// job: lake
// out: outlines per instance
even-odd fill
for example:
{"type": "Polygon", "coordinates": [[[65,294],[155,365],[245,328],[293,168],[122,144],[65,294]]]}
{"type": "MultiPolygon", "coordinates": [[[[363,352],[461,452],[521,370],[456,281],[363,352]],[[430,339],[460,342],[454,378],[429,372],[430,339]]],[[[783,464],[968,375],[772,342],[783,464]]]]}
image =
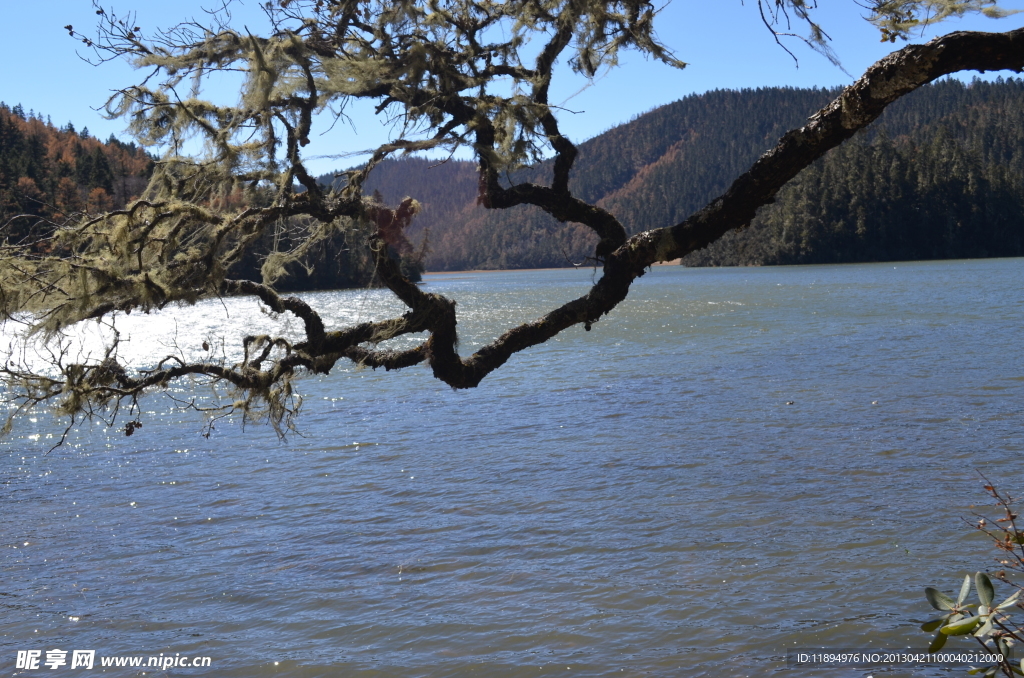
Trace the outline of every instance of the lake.
{"type": "MultiPolygon", "coordinates": [[[[305,399],[297,433],[279,441],[270,428],[220,419],[208,439],[201,436],[205,419],[158,394],[143,401],[142,428],[131,437],[98,422],[73,431],[65,445],[46,455],[64,426],[40,412],[1,442],[0,666],[13,673],[17,650],[92,649],[99,655],[209,655],[211,669],[171,669],[159,675],[257,676],[765,676],[965,675],[965,668],[787,669],[787,648],[926,649],[930,636],[916,627],[933,615],[922,594],[926,585],[954,592],[965,573],[994,566],[995,551],[962,520],[987,501],[978,472],[1012,493],[1024,490],[1024,259],[1001,260],[734,269],[656,268],[635,283],[630,298],[587,333],[579,327],[516,357],[472,391],[453,391],[420,367],[389,373],[341,364],[331,375],[298,381],[305,399]]],[[[506,328],[584,292],[595,275],[590,269],[427,275],[425,287],[457,299],[464,356],[506,328]]],[[[223,327],[294,329],[263,315],[252,300],[234,299],[119,321],[128,354],[196,352],[223,327]]],[[[380,289],[307,294],[333,327],[384,316],[398,308],[380,289]]],[[[142,675],[147,669],[107,669],[112,675],[142,675]]],[[[183,384],[176,397],[209,391],[183,384]]]]}

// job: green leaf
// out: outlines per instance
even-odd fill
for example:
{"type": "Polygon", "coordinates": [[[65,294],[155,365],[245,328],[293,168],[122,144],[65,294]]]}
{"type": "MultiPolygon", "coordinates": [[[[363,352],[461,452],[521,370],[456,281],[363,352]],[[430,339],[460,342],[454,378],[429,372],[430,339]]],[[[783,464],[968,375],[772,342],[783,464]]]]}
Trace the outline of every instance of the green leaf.
{"type": "Polygon", "coordinates": [[[1021,593],[1021,589],[1015,592],[999,605],[998,604],[997,609],[1003,609],[1007,607],[1014,605],[1019,600],[1021,593]]]}
{"type": "Polygon", "coordinates": [[[974,616],[954,622],[940,628],[940,632],[949,635],[964,635],[969,633],[975,629],[979,624],[981,620],[978,616],[974,616]]]}
{"type": "Polygon", "coordinates": [[[991,615],[986,617],[983,624],[974,632],[974,636],[979,638],[983,637],[991,632],[993,627],[993,620],[991,615]]]}
{"type": "Polygon", "coordinates": [[[951,610],[957,605],[948,595],[932,587],[925,588],[925,594],[928,601],[936,610],[951,610]]]}
{"type": "Polygon", "coordinates": [[[921,630],[928,632],[934,631],[944,624],[948,618],[948,616],[927,621],[920,626],[921,630]]]}
{"type": "Polygon", "coordinates": [[[994,588],[991,581],[987,575],[981,571],[975,574],[975,584],[978,594],[979,599],[984,606],[991,606],[994,598],[994,588]]]}
{"type": "Polygon", "coordinates": [[[960,592],[957,598],[956,603],[957,606],[961,605],[967,597],[970,591],[971,579],[969,575],[965,575],[964,581],[963,581],[960,592]]]}
{"type": "Polygon", "coordinates": [[[928,651],[934,653],[940,650],[946,643],[948,639],[947,635],[939,631],[929,646],[928,651]]]}

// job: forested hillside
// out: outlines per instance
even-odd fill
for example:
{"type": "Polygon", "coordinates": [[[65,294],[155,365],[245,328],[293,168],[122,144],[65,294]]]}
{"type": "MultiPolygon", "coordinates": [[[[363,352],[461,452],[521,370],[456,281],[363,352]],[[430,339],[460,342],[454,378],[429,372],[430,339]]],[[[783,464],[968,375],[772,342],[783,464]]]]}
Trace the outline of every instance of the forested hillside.
{"type": "MultiPolygon", "coordinates": [[[[924,88],[894,103],[872,127],[812,165],[781,191],[775,204],[762,210],[753,224],[686,258],[686,265],[760,265],[1003,256],[1024,256],[1024,80],[1013,79],[991,83],[948,80],[924,88]]],[[[782,135],[835,96],[836,91],[773,88],[741,91],[718,91],[689,97],[650,112],[582,144],[571,183],[574,193],[613,212],[632,233],[678,222],[716,196],[782,135]]],[[[410,158],[381,163],[365,187],[392,205],[411,195],[424,205],[399,248],[412,276],[420,267],[419,243],[428,240],[427,270],[551,267],[587,262],[597,239],[581,225],[559,224],[538,209],[526,206],[490,212],[477,205],[477,175],[473,163],[410,158]]],[[[39,116],[0,104],[0,219],[9,240],[41,235],[70,215],[102,211],[121,205],[143,189],[154,159],[141,148],[112,139],[102,142],[68,125],[59,129],[39,116]]],[[[355,234],[339,234],[321,244],[278,285],[283,289],[312,289],[371,284],[373,269],[355,234]]],[[[291,224],[242,262],[235,275],[256,279],[266,254],[302,237],[303,224],[291,224]]],[[[545,164],[521,172],[516,178],[548,182],[551,167],[545,164]]]]}
{"type": "Polygon", "coordinates": [[[112,136],[106,143],[90,136],[87,130],[78,133],[71,124],[60,129],[33,113],[26,114],[19,105],[11,108],[0,102],[0,224],[7,224],[6,238],[16,241],[26,236],[48,233],[56,224],[77,213],[96,213],[120,206],[140,192],[145,185],[153,163],[151,156],[133,144],[124,144],[112,136]]]}
{"type": "MultiPolygon", "coordinates": [[[[751,227],[687,258],[688,265],[751,265],[1024,255],[1024,81],[1012,79],[990,83],[949,80],[925,87],[893,104],[871,128],[808,168],[781,193],[776,204],[763,210],[751,227]]],[[[786,130],[796,126],[837,94],[837,90],[771,89],[719,91],[689,97],[650,112],[582,144],[571,184],[577,195],[613,211],[631,233],[676,223],[718,195],[786,130]]],[[[407,159],[384,163],[367,182],[392,204],[409,194],[425,204],[411,231],[414,241],[425,228],[430,228],[428,270],[565,266],[591,257],[596,239],[582,226],[562,225],[533,207],[488,212],[475,204],[476,178],[472,163],[407,159]]],[[[551,168],[543,164],[519,175],[530,180],[546,180],[551,168]]]]}
{"type": "MultiPolygon", "coordinates": [[[[104,143],[89,135],[87,128],[78,133],[71,122],[61,129],[33,112],[26,114],[20,105],[11,108],[0,102],[0,244],[30,242],[35,249],[47,252],[51,246],[48,239],[56,227],[69,220],[122,207],[144,190],[156,159],[136,144],[126,144],[112,137],[104,143]]],[[[339,233],[315,245],[301,261],[288,267],[288,275],[276,281],[278,289],[291,291],[372,285],[374,281],[373,263],[364,245],[366,233],[339,233]]],[[[311,225],[295,219],[261,241],[232,270],[232,276],[260,281],[262,264],[271,252],[290,249],[303,240],[311,225]]],[[[399,231],[389,243],[411,279],[420,279],[419,254],[399,231]]],[[[238,191],[221,201],[222,205],[237,208],[240,204],[264,199],[258,190],[245,193],[238,191]]]]}
{"type": "Polygon", "coordinates": [[[993,84],[977,82],[968,88],[955,81],[940,83],[894,104],[877,124],[812,165],[780,192],[776,204],[762,211],[749,229],[732,234],[684,261],[690,265],[789,264],[1024,256],[1024,81],[1014,80],[993,84]]]}

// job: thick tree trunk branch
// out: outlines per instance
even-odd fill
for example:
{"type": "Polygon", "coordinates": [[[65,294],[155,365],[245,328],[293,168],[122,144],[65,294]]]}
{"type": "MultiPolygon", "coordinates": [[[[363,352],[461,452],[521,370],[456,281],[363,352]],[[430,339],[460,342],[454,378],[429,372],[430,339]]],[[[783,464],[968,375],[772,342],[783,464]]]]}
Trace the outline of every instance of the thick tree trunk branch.
{"type": "Polygon", "coordinates": [[[603,276],[588,294],[566,304],[534,322],[524,324],[509,331],[467,359],[454,362],[449,353],[443,361],[430,360],[436,376],[456,388],[473,387],[516,352],[544,342],[574,324],[583,323],[587,328],[627,297],[630,284],[652,264],[677,258],[710,244],[730,230],[747,226],[761,207],[772,202],[779,189],[803,169],[876,119],[891,102],[936,78],[963,70],[1024,70],[1024,28],[1004,33],[955,32],[922,45],[910,45],[873,64],[858,81],[844,90],[839,97],[810,118],[807,124],[784,135],[775,148],[767,152],[721,196],[678,225],[636,234],[607,258],[603,276]]]}
{"type": "Polygon", "coordinates": [[[761,207],[772,202],[779,189],[811,163],[877,119],[891,102],[942,76],[961,71],[1024,70],[1024,28],[1004,33],[956,32],[935,39],[924,45],[912,45],[891,54],[872,65],[858,81],[844,90],[836,99],[809,119],[807,124],[784,135],[775,148],[766,153],[721,196],[678,225],[634,236],[619,254],[626,259],[631,270],[638,271],[655,262],[674,259],[707,246],[730,230],[747,226],[761,207]]]}
{"type": "MultiPolygon", "coordinates": [[[[342,191],[324,191],[306,171],[299,154],[308,139],[312,110],[342,92],[320,91],[330,80],[315,81],[310,59],[300,59],[308,96],[272,100],[259,116],[276,114],[287,138],[289,171],[282,177],[273,166],[245,176],[245,182],[276,181],[279,189],[271,206],[247,209],[230,218],[206,208],[205,193],[191,185],[206,176],[202,165],[169,165],[162,175],[169,200],[143,202],[82,226],[74,236],[103,252],[103,258],[78,261],[55,255],[26,268],[25,277],[40,276],[34,295],[55,297],[65,315],[55,319],[43,313],[40,328],[56,333],[69,322],[135,308],[158,308],[179,298],[190,302],[211,293],[254,294],[276,313],[290,312],[304,322],[306,339],[293,345],[286,338],[245,337],[245,358],[234,366],[213,362],[186,363],[183,355],[130,375],[117,361],[115,341],[102,364],[65,365],[56,357],[63,379],[34,376],[9,363],[0,366],[0,378],[25,390],[20,408],[63,397],[71,414],[126,398],[132,401],[146,389],[166,387],[172,379],[195,376],[228,383],[244,395],[243,411],[262,401],[275,427],[294,413],[290,381],[297,371],[328,373],[342,357],[372,367],[395,369],[427,361],[436,377],[456,388],[472,388],[516,353],[546,341],[576,324],[587,329],[626,298],[632,283],[653,263],[674,259],[704,247],[730,230],[744,227],[800,171],[871,123],[896,99],[941,76],[963,70],[1024,70],[1024,29],[999,34],[958,32],[896,52],[868,68],[863,76],[799,128],[788,132],[722,195],[681,223],[627,238],[623,226],[610,212],[572,196],[567,185],[577,150],[561,133],[549,107],[531,114],[556,152],[552,186],[524,183],[504,188],[497,173],[522,157],[501,155],[494,121],[507,101],[492,95],[462,96],[479,85],[483,65],[497,74],[517,61],[506,54],[498,64],[474,42],[476,33],[500,18],[498,14],[463,29],[474,51],[465,69],[459,53],[432,53],[429,67],[450,84],[442,98],[401,69],[346,96],[381,96],[412,111],[429,111],[432,140],[385,145],[363,171],[350,173],[350,184],[342,191]],[[585,224],[601,237],[596,254],[604,259],[603,277],[585,295],[509,331],[467,358],[459,357],[456,302],[421,289],[402,276],[399,264],[389,255],[384,225],[393,223],[398,213],[361,196],[361,184],[377,160],[399,148],[434,147],[446,139],[459,142],[474,134],[481,167],[481,202],[491,209],[533,203],[559,220],[585,224]],[[328,224],[342,217],[378,226],[370,244],[379,277],[411,310],[399,317],[328,332],[319,313],[298,297],[284,297],[256,282],[223,280],[224,271],[277,220],[300,215],[328,224]],[[78,297],[60,287],[66,280],[89,273],[98,305],[80,310],[78,297]],[[380,342],[424,331],[430,336],[413,349],[379,349],[380,342]],[[85,267],[108,259],[107,250],[121,256],[130,275],[85,267]],[[205,245],[183,253],[177,247],[183,240],[205,245]],[[297,178],[307,190],[296,194],[291,179],[297,178]],[[64,266],[51,275],[41,264],[64,266]],[[150,278],[153,265],[163,274],[157,281],[150,278]]],[[[577,22],[565,20],[557,28],[538,59],[531,106],[547,107],[547,88],[555,58],[571,44],[577,22]]],[[[366,49],[381,50],[379,62],[390,58],[390,23],[363,26],[366,49]]],[[[135,87],[137,113],[153,116],[170,106],[159,93],[135,87]]],[[[196,118],[191,125],[232,153],[244,147],[227,143],[232,136],[196,118]]],[[[339,48],[326,34],[309,45],[320,56],[336,55],[339,48]]],[[[355,10],[345,13],[336,29],[348,37],[347,25],[361,20],[355,10]]],[[[272,158],[277,139],[270,121],[265,145],[272,158]]],[[[236,34],[220,34],[237,54],[236,34]]],[[[583,38],[588,49],[603,47],[601,42],[583,38]]],[[[196,51],[196,68],[205,67],[204,57],[196,51]]],[[[649,43],[646,51],[659,54],[657,43],[649,43]]],[[[637,15],[623,24],[636,25],[637,15]]]]}
{"type": "Polygon", "coordinates": [[[275,313],[291,312],[303,321],[307,338],[307,343],[313,346],[318,346],[323,343],[325,336],[325,328],[321,317],[304,301],[295,296],[282,298],[272,289],[265,285],[246,280],[225,280],[223,284],[223,292],[230,294],[245,294],[257,296],[264,303],[275,313]]]}

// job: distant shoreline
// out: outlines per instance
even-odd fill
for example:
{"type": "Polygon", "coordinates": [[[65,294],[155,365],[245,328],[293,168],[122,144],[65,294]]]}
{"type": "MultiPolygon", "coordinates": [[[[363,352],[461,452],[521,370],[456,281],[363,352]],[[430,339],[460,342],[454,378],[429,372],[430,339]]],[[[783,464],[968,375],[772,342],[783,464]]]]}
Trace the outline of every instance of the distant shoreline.
{"type": "MultiPolygon", "coordinates": [[[[551,271],[590,268],[582,266],[576,267],[568,266],[564,267],[531,268],[513,269],[476,269],[453,271],[439,271],[435,272],[431,271],[424,272],[422,276],[433,275],[454,275],[472,273],[499,273],[510,272],[533,271],[551,271]]],[[[667,262],[658,262],[651,265],[654,266],[679,265],[681,260],[675,259],[667,262]]]]}

